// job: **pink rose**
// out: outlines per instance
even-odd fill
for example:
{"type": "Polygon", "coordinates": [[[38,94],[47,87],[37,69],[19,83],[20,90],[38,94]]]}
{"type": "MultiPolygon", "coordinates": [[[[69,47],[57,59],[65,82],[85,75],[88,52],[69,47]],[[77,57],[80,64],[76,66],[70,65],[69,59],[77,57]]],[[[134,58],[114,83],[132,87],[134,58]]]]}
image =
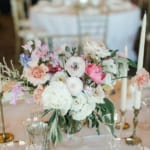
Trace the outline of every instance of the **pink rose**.
{"type": "Polygon", "coordinates": [[[48,67],[43,64],[39,65],[41,66],[36,66],[29,68],[25,68],[24,71],[24,75],[27,79],[29,81],[34,85],[37,86],[35,85],[43,84],[49,80],[50,79],[50,75],[48,73],[48,67]]]}
{"type": "Polygon", "coordinates": [[[105,75],[102,71],[102,68],[101,67],[94,64],[88,64],[88,66],[86,66],[85,72],[91,79],[91,81],[92,79],[95,83],[100,84],[105,77],[105,75]]]}
{"type": "Polygon", "coordinates": [[[148,72],[143,68],[141,69],[137,72],[135,78],[134,76],[134,80],[138,87],[141,88],[147,85],[148,85],[148,84],[150,81],[150,76],[148,72]]]}
{"type": "Polygon", "coordinates": [[[35,90],[33,94],[34,101],[36,104],[40,104],[41,98],[44,88],[43,86],[39,85],[35,90]]]}

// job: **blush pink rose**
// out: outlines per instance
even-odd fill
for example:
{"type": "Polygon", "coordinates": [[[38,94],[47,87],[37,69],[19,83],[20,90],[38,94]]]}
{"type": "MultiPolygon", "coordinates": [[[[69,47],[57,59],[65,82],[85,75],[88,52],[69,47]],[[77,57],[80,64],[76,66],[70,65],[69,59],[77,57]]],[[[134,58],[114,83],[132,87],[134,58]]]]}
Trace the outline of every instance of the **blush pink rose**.
{"type": "Polygon", "coordinates": [[[33,97],[34,101],[36,104],[40,104],[41,98],[44,88],[42,85],[40,85],[34,90],[33,97]]]}
{"type": "Polygon", "coordinates": [[[24,76],[26,77],[28,81],[32,83],[32,84],[36,86],[37,85],[43,84],[49,80],[50,79],[50,75],[48,73],[48,67],[43,64],[39,66],[35,66],[30,68],[25,68],[24,72],[24,76]]]}
{"type": "Polygon", "coordinates": [[[143,68],[139,70],[134,78],[134,80],[138,87],[141,88],[149,84],[150,80],[150,76],[148,72],[143,68]]]}
{"type": "Polygon", "coordinates": [[[94,64],[88,64],[86,67],[85,72],[91,79],[93,81],[98,84],[100,84],[105,77],[105,74],[103,72],[101,67],[94,64]]]}

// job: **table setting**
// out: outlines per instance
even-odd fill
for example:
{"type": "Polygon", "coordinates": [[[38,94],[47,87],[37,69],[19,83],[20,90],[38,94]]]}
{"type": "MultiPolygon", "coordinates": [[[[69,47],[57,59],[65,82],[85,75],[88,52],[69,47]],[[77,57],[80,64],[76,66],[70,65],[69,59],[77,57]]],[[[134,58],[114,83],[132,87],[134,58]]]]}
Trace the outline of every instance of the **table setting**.
{"type": "Polygon", "coordinates": [[[20,56],[20,62],[22,67],[21,71],[16,68],[11,61],[9,66],[4,59],[0,64],[0,120],[1,118],[0,127],[0,150],[22,150],[57,150],[70,149],[87,150],[92,149],[97,150],[101,148],[105,150],[123,149],[150,150],[149,139],[149,134],[148,130],[144,130],[138,125],[143,117],[142,105],[144,100],[145,105],[149,105],[149,97],[144,92],[149,93],[150,81],[150,74],[143,67],[144,51],[146,27],[146,13],[143,18],[139,49],[138,63],[128,58],[128,48],[126,45],[122,54],[117,50],[110,50],[102,43],[98,43],[94,41],[87,41],[81,47],[64,45],[56,49],[50,50],[48,45],[37,39],[30,41],[21,46],[23,50],[20,56]],[[130,67],[134,67],[138,69],[134,76],[128,77],[128,72],[130,67]],[[116,84],[121,81],[120,91],[114,88],[116,84]],[[129,110],[126,99],[131,98],[128,102],[133,104],[129,110]],[[124,129],[124,124],[127,120],[129,130],[124,129]],[[113,100],[113,95],[115,98],[119,93],[119,98],[113,100]],[[115,105],[116,100],[118,104],[118,109],[115,105]],[[117,123],[120,128],[115,128],[117,123]]]}

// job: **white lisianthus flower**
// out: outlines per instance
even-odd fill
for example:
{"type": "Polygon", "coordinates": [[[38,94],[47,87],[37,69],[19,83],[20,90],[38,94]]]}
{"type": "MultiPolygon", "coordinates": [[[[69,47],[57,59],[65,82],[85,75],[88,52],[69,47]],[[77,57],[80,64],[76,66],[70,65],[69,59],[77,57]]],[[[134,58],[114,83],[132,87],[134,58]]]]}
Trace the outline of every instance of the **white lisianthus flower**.
{"type": "Polygon", "coordinates": [[[109,56],[110,56],[111,53],[110,53],[108,49],[107,50],[105,46],[102,42],[100,45],[97,43],[93,41],[89,41],[85,43],[83,47],[84,51],[84,54],[89,55],[94,58],[99,58],[99,57],[103,58],[109,56]]]}
{"type": "Polygon", "coordinates": [[[109,72],[115,74],[117,73],[117,65],[115,64],[113,59],[107,59],[109,60],[104,60],[103,63],[104,68],[103,66],[104,71],[109,72]]]}
{"type": "Polygon", "coordinates": [[[79,120],[77,121],[83,120],[92,113],[92,112],[95,108],[95,103],[93,101],[89,101],[89,100],[86,94],[82,93],[81,92],[78,96],[73,99],[73,102],[71,110],[72,116],[74,120],[79,120]]]}
{"type": "Polygon", "coordinates": [[[101,85],[99,85],[95,88],[87,87],[89,88],[85,89],[85,93],[87,94],[88,100],[88,101],[92,103],[92,102],[95,103],[104,103],[104,99],[105,95],[104,91],[101,85]]]}
{"type": "Polygon", "coordinates": [[[60,81],[64,83],[66,82],[68,76],[67,75],[64,71],[59,71],[61,72],[57,72],[52,76],[51,81],[51,82],[56,81],[60,81]]]}
{"type": "Polygon", "coordinates": [[[50,85],[45,88],[42,94],[42,98],[41,102],[45,110],[46,109],[58,109],[62,111],[62,112],[64,116],[71,107],[72,105],[72,97],[66,86],[63,82],[59,81],[54,81],[50,83],[50,85]]]}
{"type": "Polygon", "coordinates": [[[77,97],[73,98],[73,101],[71,110],[76,111],[77,111],[81,110],[83,106],[87,103],[87,99],[85,95],[83,94],[85,93],[80,93],[77,97]]]}
{"type": "Polygon", "coordinates": [[[85,70],[85,62],[83,58],[79,57],[72,56],[74,57],[70,57],[67,61],[65,65],[65,71],[66,69],[68,73],[72,76],[80,77],[84,74],[85,70]]]}
{"type": "Polygon", "coordinates": [[[95,103],[104,103],[105,94],[101,85],[98,85],[96,89],[95,88],[94,92],[92,96],[92,99],[95,100],[95,103]]]}
{"type": "Polygon", "coordinates": [[[67,86],[71,94],[71,95],[76,96],[81,93],[81,92],[83,88],[83,83],[79,78],[75,77],[69,77],[66,81],[67,86]]]}

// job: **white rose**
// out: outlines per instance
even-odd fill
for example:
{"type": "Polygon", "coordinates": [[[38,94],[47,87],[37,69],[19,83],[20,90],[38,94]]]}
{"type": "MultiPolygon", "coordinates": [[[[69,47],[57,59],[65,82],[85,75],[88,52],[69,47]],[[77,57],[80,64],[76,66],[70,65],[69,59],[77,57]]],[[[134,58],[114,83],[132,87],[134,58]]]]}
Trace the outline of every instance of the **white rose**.
{"type": "Polygon", "coordinates": [[[75,96],[81,93],[81,92],[83,88],[83,84],[81,80],[79,78],[75,77],[71,77],[67,79],[66,82],[68,88],[72,95],[75,96]]]}
{"type": "Polygon", "coordinates": [[[61,72],[57,72],[52,76],[51,81],[51,82],[56,81],[60,81],[64,83],[65,83],[68,76],[67,75],[64,71],[59,71],[61,72]]]}
{"type": "Polygon", "coordinates": [[[72,76],[80,77],[84,74],[85,70],[85,62],[81,57],[77,57],[73,56],[74,57],[70,57],[67,61],[65,65],[65,71],[66,69],[70,76],[72,76]]]}
{"type": "Polygon", "coordinates": [[[80,93],[77,97],[73,98],[73,101],[71,110],[76,111],[80,111],[78,110],[82,109],[83,105],[85,105],[87,103],[87,99],[85,95],[82,93],[80,93]]]}

